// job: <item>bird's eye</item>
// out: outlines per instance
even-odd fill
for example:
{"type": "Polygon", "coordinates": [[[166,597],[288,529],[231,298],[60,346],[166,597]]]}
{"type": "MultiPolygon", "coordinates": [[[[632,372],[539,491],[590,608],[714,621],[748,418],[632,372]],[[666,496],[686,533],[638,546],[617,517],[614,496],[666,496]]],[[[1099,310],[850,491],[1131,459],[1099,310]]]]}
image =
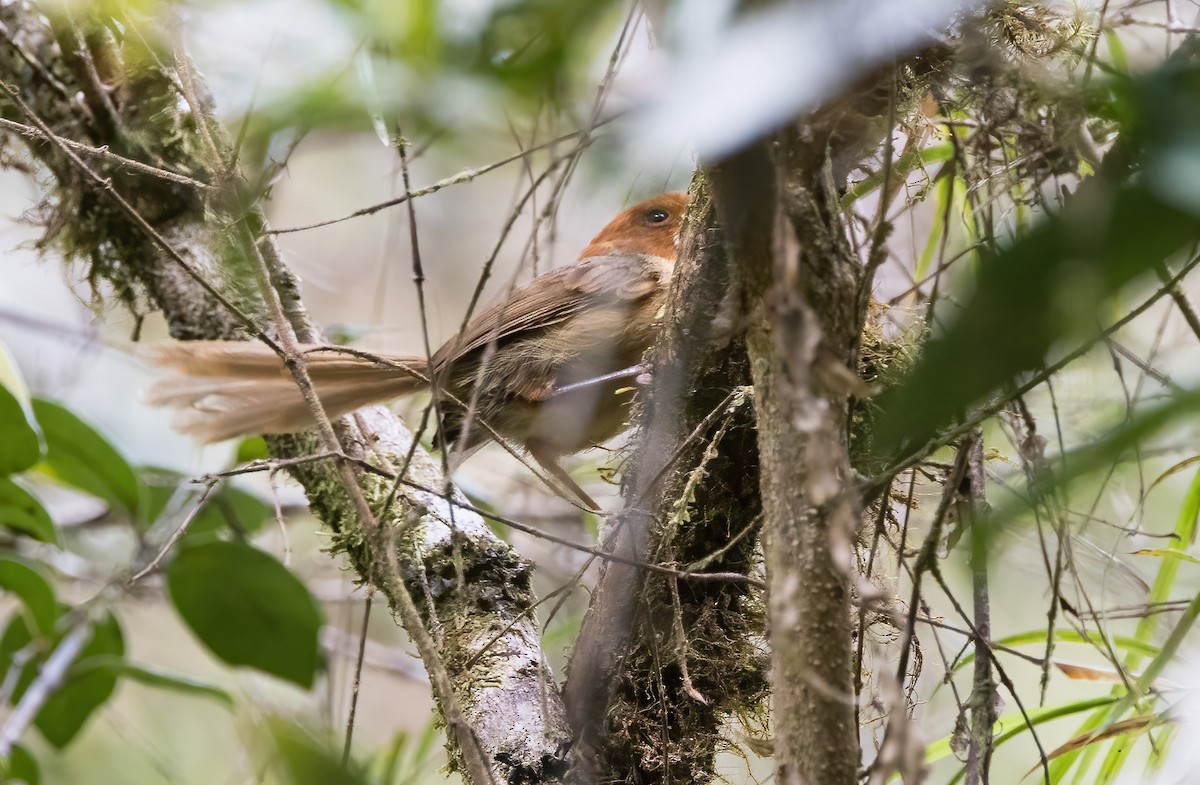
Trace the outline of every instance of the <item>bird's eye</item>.
{"type": "Polygon", "coordinates": [[[654,224],[659,224],[667,221],[670,216],[666,210],[658,209],[651,209],[646,215],[648,222],[654,224]]]}

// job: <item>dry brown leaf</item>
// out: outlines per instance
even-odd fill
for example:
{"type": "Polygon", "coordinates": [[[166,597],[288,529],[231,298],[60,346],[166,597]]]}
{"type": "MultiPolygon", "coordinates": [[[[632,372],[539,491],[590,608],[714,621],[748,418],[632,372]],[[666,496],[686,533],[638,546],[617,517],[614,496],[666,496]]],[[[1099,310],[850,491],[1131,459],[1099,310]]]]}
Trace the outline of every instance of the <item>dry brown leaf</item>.
{"type": "MultiPolygon", "coordinates": [[[[1104,729],[1080,735],[1070,740],[1046,755],[1046,761],[1053,760],[1062,755],[1082,748],[1091,744],[1107,740],[1127,733],[1134,735],[1146,732],[1156,725],[1176,721],[1164,713],[1160,713],[1119,721],[1104,729]]],[[[1040,762],[1022,776],[1022,781],[1041,768],[1040,762]]]]}
{"type": "MultiPolygon", "coordinates": [[[[1055,660],[1051,663],[1061,672],[1070,679],[1125,684],[1119,672],[1113,669],[1082,665],[1055,660]]],[[[1179,685],[1166,679],[1157,678],[1151,688],[1157,691],[1179,689],[1179,685]]],[[[1129,674],[1130,680],[1136,680],[1140,674],[1129,674]]]]}

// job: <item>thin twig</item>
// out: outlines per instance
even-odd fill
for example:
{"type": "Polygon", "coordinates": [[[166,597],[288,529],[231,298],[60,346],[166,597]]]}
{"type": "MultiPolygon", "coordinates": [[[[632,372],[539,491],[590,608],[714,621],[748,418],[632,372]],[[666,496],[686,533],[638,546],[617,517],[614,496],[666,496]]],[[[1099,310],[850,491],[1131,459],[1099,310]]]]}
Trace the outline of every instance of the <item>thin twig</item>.
{"type": "Polygon", "coordinates": [[[0,117],[0,128],[31,138],[40,139],[65,146],[73,151],[84,155],[93,156],[125,168],[168,181],[189,186],[202,190],[211,190],[215,186],[169,170],[149,165],[142,162],[113,153],[106,147],[94,147],[24,124],[0,117]]]}
{"type": "MultiPolygon", "coordinates": [[[[1049,760],[1034,725],[1014,684],[990,647],[984,646],[981,651],[986,655],[995,669],[997,676],[1016,704],[1039,754],[1039,762],[1043,772],[1045,785],[1050,785],[1049,760]]],[[[930,574],[936,581],[974,637],[982,637],[961,606],[946,583],[936,560],[931,567],[930,574]]]]}
{"type": "Polygon", "coordinates": [[[958,488],[967,469],[967,451],[964,444],[960,444],[953,468],[946,478],[941,499],[924,542],[912,567],[912,587],[908,618],[901,643],[899,661],[897,667],[897,682],[903,684],[906,676],[910,648],[915,632],[916,610],[922,597],[921,590],[922,576],[936,566],[937,550],[941,537],[943,525],[958,493],[958,488]]]}
{"type": "Polygon", "coordinates": [[[1088,340],[1055,362],[1044,367],[1009,394],[1000,396],[968,415],[960,425],[951,428],[930,440],[891,466],[868,480],[864,485],[864,499],[874,499],[885,488],[890,478],[918,463],[941,446],[955,441],[1004,408],[1018,395],[1024,395],[1085,354],[1098,342],[1111,335],[1140,316],[1170,291],[1171,286],[1177,284],[1200,263],[1200,255],[1195,255],[1169,281],[1136,307],[1102,331],[1093,339],[1088,340]]]}
{"type": "Polygon", "coordinates": [[[990,780],[990,768],[994,746],[993,729],[996,719],[996,691],[991,669],[990,651],[991,623],[988,578],[989,537],[986,509],[983,434],[977,430],[971,436],[967,446],[967,468],[964,478],[964,492],[957,505],[960,522],[968,526],[971,549],[970,562],[974,625],[977,634],[973,637],[975,652],[974,675],[969,704],[971,714],[966,777],[967,785],[987,785],[990,780]]]}
{"type": "MultiPolygon", "coordinates": [[[[403,204],[411,199],[429,195],[448,187],[459,184],[469,182],[482,175],[564,141],[590,132],[582,129],[534,147],[525,149],[515,154],[478,168],[467,169],[423,188],[407,192],[401,196],[360,209],[341,217],[299,226],[268,230],[266,234],[277,235],[305,231],[332,225],[361,217],[372,215],[385,209],[403,204]]],[[[616,118],[610,118],[607,123],[616,118]]]]}
{"type": "Polygon", "coordinates": [[[704,705],[709,703],[705,696],[696,689],[692,681],[687,663],[689,646],[682,618],[682,607],[678,590],[678,582],[676,576],[670,576],[666,581],[671,598],[672,607],[673,635],[675,639],[675,652],[684,693],[694,700],[704,705]]]}
{"type": "Polygon", "coordinates": [[[1164,264],[1156,265],[1156,271],[1161,281],[1170,286],[1170,295],[1195,337],[1200,340],[1200,318],[1190,300],[1177,282],[1171,284],[1169,272],[1164,264]]]}
{"type": "Polygon", "coordinates": [[[220,483],[221,478],[215,477],[204,481],[205,487],[201,494],[179,525],[163,545],[155,556],[140,570],[129,579],[129,585],[136,583],[156,569],[161,563],[165,557],[184,535],[197,516],[204,508],[208,497],[220,483]]]}
{"type": "MultiPolygon", "coordinates": [[[[703,567],[712,562],[710,558],[703,559],[683,569],[625,558],[597,547],[584,545],[543,530],[531,525],[455,498],[454,494],[443,489],[434,489],[401,476],[396,484],[438,497],[452,507],[479,515],[487,519],[549,542],[596,557],[691,581],[702,582],[736,582],[764,588],[762,581],[740,573],[718,572],[704,572],[703,567]]],[[[362,460],[336,452],[324,452],[299,458],[255,462],[246,466],[198,477],[195,482],[208,482],[215,478],[261,471],[275,471],[281,468],[322,460],[346,461],[365,471],[390,480],[397,480],[397,473],[362,460]]],[[[734,541],[741,538],[762,521],[759,517],[735,536],[734,541]]]]}
{"type": "Polygon", "coordinates": [[[275,520],[282,541],[283,555],[283,563],[285,567],[291,568],[292,550],[290,538],[284,517],[279,493],[275,479],[275,473],[271,471],[268,475],[268,482],[270,486],[275,520]]]}
{"type": "Polygon", "coordinates": [[[77,623],[61,640],[40,670],[38,675],[25,691],[17,705],[0,728],[0,759],[7,759],[16,744],[47,702],[63,684],[67,671],[90,638],[92,626],[89,620],[85,619],[77,623]]]}
{"type": "Polygon", "coordinates": [[[347,720],[342,758],[343,765],[348,764],[350,757],[361,683],[362,672],[364,662],[368,628],[375,590],[374,584],[368,584],[367,595],[364,601],[364,607],[354,673],[351,690],[351,697],[347,720]]]}
{"type": "MultiPolygon", "coordinates": [[[[389,532],[384,530],[370,507],[351,462],[337,459],[334,463],[347,495],[354,507],[373,558],[368,570],[386,590],[424,661],[447,723],[461,748],[468,776],[474,785],[492,782],[492,773],[474,731],[465,720],[440,652],[424,623],[415,602],[402,579],[397,555],[391,545],[389,532]]],[[[318,438],[327,452],[341,454],[344,450],[312,382],[294,328],[284,311],[279,293],[271,282],[270,271],[245,222],[238,223],[243,245],[250,256],[259,287],[275,325],[283,360],[315,420],[318,438]]]]}
{"type": "Polygon", "coordinates": [[[1114,19],[1114,25],[1129,25],[1155,28],[1164,30],[1170,33],[1189,35],[1200,35],[1200,27],[1181,25],[1154,19],[1133,16],[1129,14],[1124,14],[1114,19]]]}

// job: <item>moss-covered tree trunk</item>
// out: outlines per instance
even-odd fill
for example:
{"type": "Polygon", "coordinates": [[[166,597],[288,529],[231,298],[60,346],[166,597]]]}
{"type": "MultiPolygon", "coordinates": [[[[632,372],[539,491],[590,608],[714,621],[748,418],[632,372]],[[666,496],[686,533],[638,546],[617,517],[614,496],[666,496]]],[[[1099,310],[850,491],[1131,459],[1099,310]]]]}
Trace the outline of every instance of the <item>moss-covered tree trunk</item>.
{"type": "Polygon", "coordinates": [[[610,562],[604,569],[570,666],[566,698],[592,782],[712,781],[726,723],[736,720],[753,724],[767,714],[763,700],[772,695],[771,724],[779,775],[787,783],[848,785],[858,778],[860,755],[854,707],[850,575],[861,500],[850,463],[850,394],[866,389],[855,373],[869,296],[867,267],[849,248],[832,171],[846,172],[874,153],[886,127],[894,86],[890,65],[797,123],[697,174],[660,342],[652,354],[653,383],[645,396],[638,447],[625,479],[625,507],[604,545],[627,561],[669,560],[683,570],[699,565],[725,575],[703,585],[610,562]],[[766,592],[758,582],[765,562],[766,592]],[[741,402],[753,399],[753,415],[741,402]]]}

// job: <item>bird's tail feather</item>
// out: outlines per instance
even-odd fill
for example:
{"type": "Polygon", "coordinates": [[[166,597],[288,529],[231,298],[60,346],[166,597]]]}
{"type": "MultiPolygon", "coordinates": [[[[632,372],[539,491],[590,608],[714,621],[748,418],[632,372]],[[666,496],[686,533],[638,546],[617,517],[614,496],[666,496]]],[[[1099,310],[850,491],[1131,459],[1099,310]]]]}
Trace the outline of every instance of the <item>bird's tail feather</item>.
{"type": "MultiPolygon", "coordinates": [[[[174,375],[161,379],[144,392],[147,404],[176,408],[173,427],[204,442],[214,442],[240,435],[295,432],[313,426],[312,411],[283,362],[268,346],[254,342],[191,342],[164,343],[144,348],[139,355],[148,363],[176,371],[174,375]]],[[[327,414],[333,418],[363,407],[417,391],[427,385],[427,363],[421,358],[393,355],[360,356],[339,351],[336,347],[301,346],[308,374],[327,414]]]]}

